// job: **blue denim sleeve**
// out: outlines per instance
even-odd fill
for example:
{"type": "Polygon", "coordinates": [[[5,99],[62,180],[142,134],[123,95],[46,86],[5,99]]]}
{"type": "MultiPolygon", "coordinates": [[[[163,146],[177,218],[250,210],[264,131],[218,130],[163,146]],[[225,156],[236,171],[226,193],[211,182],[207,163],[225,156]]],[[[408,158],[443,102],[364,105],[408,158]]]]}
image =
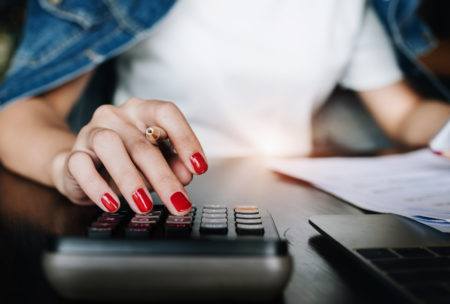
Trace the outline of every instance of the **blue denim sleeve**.
{"type": "Polygon", "coordinates": [[[151,28],[171,7],[176,0],[99,0],[91,1],[69,0],[54,1],[50,0],[29,0],[27,4],[26,20],[21,41],[12,61],[11,66],[0,88],[0,106],[15,100],[40,94],[58,86],[78,76],[128,48],[146,36],[151,28]]]}
{"type": "Polygon", "coordinates": [[[395,50],[397,60],[407,79],[415,88],[415,89],[425,97],[436,98],[450,101],[450,94],[449,89],[444,86],[439,79],[418,61],[417,57],[425,53],[435,46],[435,40],[430,30],[420,18],[416,12],[420,4],[420,0],[370,0],[378,16],[391,40],[395,50]]]}

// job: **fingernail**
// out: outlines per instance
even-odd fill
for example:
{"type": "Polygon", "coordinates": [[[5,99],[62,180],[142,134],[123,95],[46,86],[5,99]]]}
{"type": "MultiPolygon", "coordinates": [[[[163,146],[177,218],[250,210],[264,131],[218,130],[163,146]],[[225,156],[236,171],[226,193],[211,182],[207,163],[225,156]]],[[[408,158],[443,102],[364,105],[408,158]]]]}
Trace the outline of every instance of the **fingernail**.
{"type": "Polygon", "coordinates": [[[182,192],[175,192],[170,198],[171,201],[173,205],[178,212],[182,212],[187,210],[191,208],[193,206],[182,192]]]}
{"type": "Polygon", "coordinates": [[[119,205],[115,199],[108,193],[104,193],[101,199],[102,204],[107,208],[109,212],[116,212],[119,207],[119,205]]]}
{"type": "Polygon", "coordinates": [[[132,197],[134,201],[140,212],[145,213],[149,212],[153,207],[153,204],[151,200],[143,188],[139,188],[139,189],[135,191],[132,195],[132,197]]]}
{"type": "Polygon", "coordinates": [[[206,172],[208,168],[208,166],[205,160],[202,155],[198,152],[194,154],[193,154],[190,159],[191,163],[192,164],[194,169],[197,174],[202,174],[206,172]]]}

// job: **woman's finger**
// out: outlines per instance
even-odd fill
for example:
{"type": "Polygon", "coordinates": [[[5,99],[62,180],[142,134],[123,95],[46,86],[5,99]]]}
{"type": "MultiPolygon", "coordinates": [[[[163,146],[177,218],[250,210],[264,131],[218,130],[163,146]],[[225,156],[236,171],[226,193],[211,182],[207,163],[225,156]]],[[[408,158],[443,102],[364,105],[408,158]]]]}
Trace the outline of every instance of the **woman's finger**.
{"type": "Polygon", "coordinates": [[[202,174],[206,172],[208,168],[207,162],[202,148],[197,138],[184,116],[175,104],[169,102],[157,101],[153,100],[149,101],[144,101],[137,99],[130,99],[124,106],[130,108],[129,112],[131,117],[136,117],[131,121],[136,121],[137,116],[138,120],[136,127],[143,132],[148,127],[146,124],[153,124],[162,128],[166,131],[171,142],[180,158],[193,174],[202,174]],[[138,106],[133,105],[138,103],[138,106]]]}
{"type": "Polygon", "coordinates": [[[192,181],[193,175],[185,165],[176,153],[173,152],[173,149],[170,144],[165,141],[163,141],[158,144],[159,148],[169,165],[172,170],[180,182],[185,186],[189,184],[192,181]]]}
{"type": "Polygon", "coordinates": [[[74,151],[68,158],[67,164],[69,172],[87,196],[104,211],[109,212],[114,212],[119,209],[120,205],[118,197],[101,176],[96,169],[92,158],[87,153],[80,151],[74,151]]]}
{"type": "Polygon", "coordinates": [[[127,201],[132,209],[137,213],[142,214],[148,213],[153,207],[153,203],[150,195],[141,176],[129,156],[121,137],[114,130],[99,128],[91,130],[89,138],[90,147],[101,161],[104,166],[124,197],[127,201]]]}
{"type": "Polygon", "coordinates": [[[136,130],[134,126],[122,126],[121,131],[123,140],[130,156],[133,162],[144,175],[160,198],[172,214],[177,215],[184,215],[188,213],[192,206],[189,200],[186,192],[181,182],[174,173],[161,152],[158,147],[151,144],[142,133],[136,130]]]}

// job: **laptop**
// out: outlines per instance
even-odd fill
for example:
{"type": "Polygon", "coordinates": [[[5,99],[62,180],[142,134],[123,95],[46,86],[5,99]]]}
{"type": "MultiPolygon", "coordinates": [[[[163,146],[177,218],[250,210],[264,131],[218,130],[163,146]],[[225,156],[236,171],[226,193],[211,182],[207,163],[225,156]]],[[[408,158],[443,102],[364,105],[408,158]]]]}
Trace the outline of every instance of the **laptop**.
{"type": "Polygon", "coordinates": [[[406,302],[417,303],[450,303],[450,234],[446,234],[409,219],[400,216],[389,214],[367,214],[353,215],[316,215],[309,219],[310,224],[319,232],[333,243],[377,279],[384,283],[393,292],[406,302]]]}

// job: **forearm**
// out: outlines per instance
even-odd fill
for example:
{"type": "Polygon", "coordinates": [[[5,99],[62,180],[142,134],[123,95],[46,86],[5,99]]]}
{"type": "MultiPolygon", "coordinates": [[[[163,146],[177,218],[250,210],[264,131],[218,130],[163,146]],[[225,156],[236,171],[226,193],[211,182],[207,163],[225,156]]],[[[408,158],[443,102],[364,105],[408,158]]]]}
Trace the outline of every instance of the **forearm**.
{"type": "Polygon", "coordinates": [[[427,145],[429,142],[450,118],[450,105],[439,101],[429,100],[424,100],[426,101],[419,102],[410,112],[402,122],[393,137],[396,141],[409,147],[418,147],[427,145]]]}
{"type": "Polygon", "coordinates": [[[64,117],[53,108],[44,100],[40,98],[33,98],[10,106],[0,113],[0,130],[2,130],[2,135],[0,138],[0,156],[3,166],[19,174],[49,186],[55,186],[52,176],[52,167],[56,155],[64,151],[70,151],[75,141],[75,136],[65,122],[64,117]]]}

